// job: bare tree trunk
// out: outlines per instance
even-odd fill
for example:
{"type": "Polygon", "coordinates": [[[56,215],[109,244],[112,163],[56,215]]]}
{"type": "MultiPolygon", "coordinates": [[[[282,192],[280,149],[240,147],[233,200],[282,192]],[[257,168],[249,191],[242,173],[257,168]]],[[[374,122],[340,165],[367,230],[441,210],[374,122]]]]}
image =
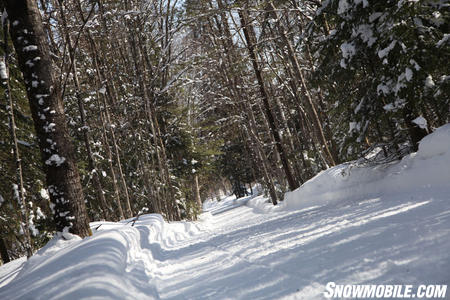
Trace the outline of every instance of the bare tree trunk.
{"type": "MultiPolygon", "coordinates": [[[[269,192],[271,200],[274,204],[278,204],[277,196],[274,185],[272,175],[270,171],[268,160],[257,134],[258,131],[256,126],[255,119],[251,105],[244,89],[238,87],[243,87],[241,71],[235,69],[234,62],[240,59],[239,55],[234,51],[232,38],[227,19],[224,12],[224,4],[219,0],[217,2],[220,9],[220,20],[216,17],[214,17],[220,36],[224,36],[226,38],[217,38],[213,30],[213,25],[209,21],[209,26],[215,45],[222,48],[224,53],[223,58],[226,62],[227,66],[220,65],[220,72],[224,74],[231,98],[235,100],[234,110],[236,110],[236,114],[241,115],[246,114],[243,117],[247,124],[242,124],[241,127],[243,132],[245,141],[249,144],[249,148],[254,150],[254,164],[262,168],[263,180],[264,184],[269,192]]],[[[226,193],[225,185],[223,185],[225,195],[226,193]]],[[[210,6],[211,10],[214,7],[210,6]]]]}
{"type": "MultiPolygon", "coordinates": [[[[122,183],[122,188],[125,195],[126,205],[126,217],[132,217],[133,213],[131,207],[130,200],[127,187],[125,178],[122,169],[122,165],[121,161],[118,147],[117,142],[112,124],[108,105],[106,101],[106,97],[103,93],[101,97],[103,104],[104,116],[104,120],[107,123],[112,142],[113,147],[118,169],[121,185],[122,183]]],[[[98,58],[98,52],[96,48],[95,44],[91,39],[92,48],[94,52],[94,61],[97,77],[99,82],[102,82],[102,78],[99,65],[98,58]]],[[[98,95],[98,90],[99,86],[97,86],[97,97],[98,95]]],[[[111,95],[109,92],[107,95],[111,95]]],[[[106,126],[103,123],[102,126],[106,126]]],[[[111,100],[112,104],[114,102],[111,100]]]]}
{"type": "Polygon", "coordinates": [[[239,10],[239,15],[240,19],[247,45],[247,50],[248,50],[253,67],[260,89],[260,91],[264,106],[266,115],[270,126],[271,132],[275,141],[277,150],[280,156],[281,161],[285,174],[290,190],[295,190],[298,186],[298,182],[296,182],[292,173],[290,169],[289,163],[284,150],[278,130],[275,125],[275,121],[270,105],[267,92],[265,87],[260,68],[258,64],[256,55],[255,50],[255,35],[253,27],[248,21],[248,16],[246,10],[239,10]]]}
{"type": "MultiPolygon", "coordinates": [[[[269,169],[269,162],[257,134],[257,129],[255,117],[249,99],[245,99],[241,94],[245,94],[243,90],[238,90],[237,86],[244,86],[240,81],[240,72],[231,74],[226,68],[223,68],[230,92],[234,99],[236,99],[238,113],[246,112],[247,114],[246,121],[247,119],[248,126],[243,126],[244,130],[250,141],[250,148],[255,150],[256,165],[261,166],[265,185],[269,192],[271,200],[274,205],[278,204],[278,199],[272,176],[269,169]]],[[[232,72],[235,71],[233,67],[233,61],[239,59],[233,50],[232,39],[227,19],[223,11],[220,13],[222,24],[216,19],[215,20],[219,28],[225,37],[225,39],[220,39],[225,54],[225,58],[232,72]]],[[[224,6],[221,0],[218,0],[218,7],[223,10],[224,6]]],[[[224,187],[224,192],[226,195],[226,190],[224,187]]]]}
{"type": "Polygon", "coordinates": [[[200,191],[198,179],[198,175],[196,174],[195,173],[193,183],[193,187],[195,198],[196,203],[200,211],[201,211],[202,207],[202,203],[200,193],[200,191]]]}
{"type": "Polygon", "coordinates": [[[4,265],[5,264],[9,262],[10,262],[10,258],[8,253],[6,245],[3,238],[1,236],[0,238],[0,254],[4,265]]]}
{"type": "Polygon", "coordinates": [[[82,188],[74,156],[74,149],[69,136],[64,112],[63,101],[60,88],[55,78],[49,53],[48,41],[44,33],[39,10],[36,2],[32,0],[6,0],[6,7],[8,16],[12,23],[10,31],[17,54],[20,68],[23,74],[27,89],[27,93],[38,139],[45,171],[47,184],[51,201],[54,206],[54,218],[57,231],[69,231],[83,237],[91,235],[86,210],[82,188]]]}
{"type": "MultiPolygon", "coordinates": [[[[99,91],[102,80],[99,68],[97,50],[94,42],[91,38],[88,31],[88,36],[90,40],[91,49],[94,65],[96,71],[96,75],[94,84],[96,92],[96,99],[99,112],[101,128],[101,134],[106,153],[107,154],[109,167],[113,183],[114,196],[119,215],[119,219],[125,219],[125,217],[122,206],[121,202],[116,173],[114,169],[113,162],[113,158],[109,143],[105,124],[106,122],[105,118],[104,113],[101,108],[100,98],[105,97],[102,93],[101,97],[99,91]]],[[[105,101],[103,99],[103,104],[105,101]]]]}
{"type": "MultiPolygon", "coordinates": [[[[75,56],[75,50],[77,50],[72,47],[72,43],[68,29],[65,16],[61,3],[60,4],[60,9],[63,26],[66,34],[65,38],[69,49],[69,55],[71,64],[73,68],[73,72],[73,78],[76,90],[76,96],[81,119],[82,126],[83,138],[88,159],[89,172],[92,176],[94,184],[95,189],[102,208],[103,217],[107,220],[111,220],[110,210],[109,206],[106,201],[104,194],[103,189],[98,172],[95,161],[93,157],[90,142],[90,135],[89,133],[90,129],[87,123],[86,117],[86,113],[84,107],[83,100],[80,91],[81,87],[80,87],[76,65],[75,56]]],[[[72,70],[69,70],[70,73],[72,70]]]]}
{"type": "Polygon", "coordinates": [[[145,74],[147,73],[145,60],[141,60],[142,50],[136,43],[134,32],[130,32],[129,37],[132,55],[138,80],[146,106],[148,120],[149,120],[152,133],[155,144],[155,148],[158,161],[168,193],[165,201],[167,204],[169,220],[181,220],[181,215],[175,201],[175,193],[174,193],[170,177],[170,172],[167,163],[167,157],[165,151],[165,146],[163,141],[161,138],[161,134],[156,113],[156,111],[148,93],[146,84],[147,80],[145,74]]]}
{"type": "MultiPolygon", "coordinates": [[[[102,125],[102,135],[104,147],[106,147],[106,151],[108,159],[109,167],[110,170],[113,183],[113,187],[116,204],[117,207],[119,212],[119,218],[121,219],[125,219],[125,217],[120,199],[119,189],[118,186],[117,179],[113,164],[113,159],[112,154],[109,143],[107,139],[107,134],[104,122],[103,112],[100,113],[100,114],[102,125]]],[[[98,94],[97,97],[99,97],[98,94]]]]}
{"type": "Polygon", "coordinates": [[[18,197],[18,203],[22,206],[18,211],[19,219],[21,220],[20,225],[25,236],[25,244],[28,258],[32,256],[32,246],[29,225],[29,210],[25,198],[23,181],[22,166],[18,144],[17,140],[15,119],[14,112],[14,104],[12,100],[9,79],[9,61],[8,36],[8,32],[9,22],[5,21],[3,26],[4,44],[4,67],[5,74],[3,73],[1,78],[5,88],[6,107],[8,108],[9,118],[9,123],[10,135],[13,148],[12,149],[15,165],[17,185],[17,193],[13,193],[18,197]],[[3,77],[6,74],[6,78],[3,77]]]}
{"type": "Polygon", "coordinates": [[[313,102],[311,95],[307,87],[305,79],[303,74],[300,68],[300,65],[296,56],[292,45],[290,41],[287,37],[284,28],[280,22],[276,9],[272,2],[270,0],[269,4],[275,17],[277,21],[277,25],[278,31],[288,51],[288,57],[291,62],[294,72],[296,76],[300,81],[304,96],[306,98],[309,109],[310,110],[315,127],[317,136],[323,147],[329,163],[334,167],[335,163],[333,156],[330,151],[324,134],[322,125],[314,103],[313,102]]]}

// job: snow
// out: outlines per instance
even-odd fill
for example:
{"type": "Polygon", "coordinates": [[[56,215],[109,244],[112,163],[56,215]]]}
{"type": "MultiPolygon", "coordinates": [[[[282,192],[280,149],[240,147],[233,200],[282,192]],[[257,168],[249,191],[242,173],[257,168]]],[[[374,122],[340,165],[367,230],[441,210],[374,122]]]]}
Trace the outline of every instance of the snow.
{"type": "Polygon", "coordinates": [[[91,222],[93,236],[82,240],[73,235],[68,241],[58,235],[26,262],[22,258],[0,267],[0,299],[139,299],[324,299],[323,293],[328,282],[340,284],[448,284],[450,263],[450,123],[436,130],[421,141],[419,151],[391,164],[367,167],[347,163],[325,170],[296,190],[287,194],[281,205],[273,206],[263,194],[238,199],[230,195],[221,201],[207,200],[204,206],[205,211],[196,222],[178,222],[166,223],[160,215],[150,214],[119,222],[91,222]]]}
{"type": "Polygon", "coordinates": [[[344,43],[340,46],[342,53],[343,57],[347,59],[351,58],[356,52],[356,51],[355,47],[353,43],[344,43]]]}
{"type": "Polygon", "coordinates": [[[348,4],[347,0],[340,0],[339,3],[337,13],[339,14],[343,14],[347,12],[351,7],[349,3],[348,4]]]}
{"type": "Polygon", "coordinates": [[[417,125],[421,128],[423,129],[427,129],[427,123],[426,119],[422,116],[420,116],[418,117],[412,121],[413,123],[417,125]]]}
{"type": "Polygon", "coordinates": [[[368,6],[368,1],[366,0],[354,0],[355,4],[357,5],[361,3],[363,3],[363,6],[364,8],[368,6]]]}
{"type": "Polygon", "coordinates": [[[440,47],[446,43],[447,43],[450,37],[450,34],[446,33],[444,33],[443,38],[436,43],[436,47],[440,47]]]}
{"type": "Polygon", "coordinates": [[[0,269],[0,295],[2,291],[1,287],[7,284],[13,280],[27,261],[26,257],[22,257],[20,258],[12,261],[8,263],[1,266],[0,269]]]}
{"type": "Polygon", "coordinates": [[[34,64],[31,60],[27,60],[25,63],[25,65],[31,68],[35,65],[34,64]]]}
{"type": "Polygon", "coordinates": [[[46,125],[43,127],[46,132],[53,132],[56,125],[55,123],[48,123],[50,124],[46,125]]]}
{"type": "Polygon", "coordinates": [[[48,200],[50,199],[50,197],[48,193],[47,189],[42,188],[40,191],[40,195],[43,199],[48,200]]]}
{"type": "Polygon", "coordinates": [[[23,46],[23,51],[26,52],[35,51],[39,48],[35,45],[29,45],[24,47],[23,46]]]}
{"type": "Polygon", "coordinates": [[[7,11],[6,13],[6,9],[5,7],[2,13],[1,20],[2,27],[3,27],[8,16],[7,11]]]}
{"type": "Polygon", "coordinates": [[[378,50],[378,55],[381,59],[382,58],[388,55],[391,50],[395,47],[396,41],[397,40],[393,40],[387,47],[379,51],[378,50]]]}
{"type": "Polygon", "coordinates": [[[54,154],[44,162],[48,165],[56,165],[58,167],[64,163],[65,162],[65,158],[64,157],[60,157],[58,154],[54,154]]]}
{"type": "Polygon", "coordinates": [[[381,95],[382,92],[384,95],[388,95],[390,91],[390,90],[389,86],[383,83],[380,83],[377,87],[377,91],[378,95],[381,95]]]}
{"type": "Polygon", "coordinates": [[[0,60],[0,77],[3,81],[4,80],[8,79],[8,75],[5,63],[3,60],[0,60]]]}
{"type": "Polygon", "coordinates": [[[359,167],[351,163],[343,164],[323,171],[294,191],[286,194],[283,205],[287,208],[301,209],[319,205],[325,205],[339,202],[340,200],[353,198],[355,194],[370,197],[376,197],[388,193],[394,194],[404,190],[421,192],[430,189],[450,188],[450,167],[450,123],[435,130],[433,134],[426,136],[420,144],[418,152],[411,154],[396,163],[371,167],[359,167]]]}
{"type": "Polygon", "coordinates": [[[28,147],[32,147],[34,145],[30,143],[22,140],[18,140],[17,143],[24,146],[28,147]]]}
{"type": "Polygon", "coordinates": [[[419,71],[421,68],[418,64],[414,59],[410,59],[410,61],[409,61],[414,67],[416,71],[419,71]]]}
{"type": "Polygon", "coordinates": [[[436,85],[435,84],[431,75],[428,75],[425,80],[425,86],[428,88],[432,88],[436,85]]]}
{"type": "MultiPolygon", "coordinates": [[[[434,157],[442,159],[441,156],[449,157],[450,153],[450,124],[441,127],[435,130],[434,133],[423,138],[422,142],[419,145],[419,149],[416,155],[420,158],[425,159],[433,158],[434,157]]],[[[445,175],[448,175],[449,170],[445,175]]],[[[439,173],[435,174],[439,176],[439,173]]]]}
{"type": "Polygon", "coordinates": [[[347,66],[346,62],[345,61],[346,59],[350,59],[355,55],[356,51],[355,45],[353,43],[349,43],[345,42],[340,46],[342,53],[343,59],[341,59],[340,64],[340,65],[342,68],[346,68],[347,66]]]}
{"type": "Polygon", "coordinates": [[[360,24],[357,29],[353,34],[355,36],[360,36],[363,41],[370,47],[375,43],[377,39],[373,36],[373,31],[370,25],[366,24],[360,24]]]}
{"type": "Polygon", "coordinates": [[[383,15],[383,13],[379,12],[374,12],[376,13],[372,13],[369,17],[369,22],[371,23],[375,21],[377,19],[383,15]]]}
{"type": "Polygon", "coordinates": [[[413,72],[410,68],[406,68],[405,71],[405,77],[407,81],[411,81],[413,76],[413,72]]]}

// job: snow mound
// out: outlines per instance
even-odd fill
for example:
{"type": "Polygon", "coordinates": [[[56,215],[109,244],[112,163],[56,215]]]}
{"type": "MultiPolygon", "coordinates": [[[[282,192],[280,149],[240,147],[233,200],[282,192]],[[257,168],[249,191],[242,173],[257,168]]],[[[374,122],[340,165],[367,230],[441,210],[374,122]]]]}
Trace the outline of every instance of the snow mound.
{"type": "Polygon", "coordinates": [[[0,286],[0,299],[83,299],[87,298],[108,299],[159,299],[158,291],[153,282],[148,281],[156,276],[155,272],[164,261],[160,251],[170,248],[201,231],[196,223],[180,222],[166,223],[160,214],[149,214],[118,222],[91,222],[93,236],[82,240],[76,236],[69,240],[64,239],[63,236],[56,236],[25,263],[14,280],[5,281],[6,286],[0,286]]]}
{"type": "Polygon", "coordinates": [[[349,163],[339,165],[323,171],[294,191],[287,193],[280,209],[295,210],[320,205],[327,205],[351,198],[360,198],[375,197],[385,194],[395,194],[404,191],[417,191],[448,188],[450,184],[450,124],[446,124],[424,138],[420,143],[418,152],[406,156],[400,161],[386,165],[370,167],[361,167],[349,163]]]}
{"type": "Polygon", "coordinates": [[[431,134],[423,138],[419,146],[419,150],[416,155],[421,158],[428,158],[444,154],[450,154],[450,123],[437,129],[431,134]]]}

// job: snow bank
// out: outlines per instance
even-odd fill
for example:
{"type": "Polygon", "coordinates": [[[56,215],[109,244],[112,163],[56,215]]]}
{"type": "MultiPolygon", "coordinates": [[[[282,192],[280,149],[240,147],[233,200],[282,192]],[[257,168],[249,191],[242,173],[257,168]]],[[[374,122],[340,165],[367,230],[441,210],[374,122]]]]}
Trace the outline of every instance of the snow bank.
{"type": "Polygon", "coordinates": [[[285,200],[280,206],[286,210],[307,208],[313,206],[331,204],[341,200],[372,197],[376,197],[385,194],[395,194],[406,190],[411,192],[447,188],[450,184],[450,123],[437,129],[431,134],[425,137],[420,143],[418,152],[410,154],[398,162],[372,167],[360,167],[350,164],[342,164],[327,170],[323,171],[296,190],[285,195],[285,200]]]}
{"type": "Polygon", "coordinates": [[[25,263],[14,280],[5,281],[6,286],[0,287],[0,299],[76,299],[89,298],[116,299],[149,299],[160,298],[156,288],[150,280],[155,276],[152,272],[158,269],[161,260],[160,256],[161,250],[170,248],[176,243],[196,234],[199,230],[197,224],[184,222],[166,223],[160,215],[154,214],[140,216],[137,220],[131,219],[119,222],[91,222],[93,236],[82,240],[75,235],[68,241],[57,235],[25,263]]]}

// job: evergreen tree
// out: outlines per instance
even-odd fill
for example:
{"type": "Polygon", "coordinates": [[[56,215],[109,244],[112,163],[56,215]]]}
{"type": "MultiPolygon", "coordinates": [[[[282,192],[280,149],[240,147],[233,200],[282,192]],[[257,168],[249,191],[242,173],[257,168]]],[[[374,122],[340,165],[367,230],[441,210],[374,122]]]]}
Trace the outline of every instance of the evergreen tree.
{"type": "Polygon", "coordinates": [[[423,136],[432,129],[448,121],[448,116],[443,118],[439,112],[449,106],[445,90],[448,83],[445,73],[448,68],[449,53],[445,35],[448,30],[448,23],[444,22],[447,17],[444,11],[445,3],[430,1],[388,1],[373,3],[366,1],[352,1],[343,0],[324,2],[323,6],[319,8],[312,31],[312,42],[318,58],[318,68],[315,73],[316,85],[325,92],[327,101],[334,105],[334,113],[346,126],[336,124],[335,128],[341,140],[341,155],[344,159],[353,158],[365,147],[363,142],[371,145],[384,144],[386,153],[390,148],[401,156],[404,143],[408,142],[412,150],[417,150],[418,143],[423,136]]]}

